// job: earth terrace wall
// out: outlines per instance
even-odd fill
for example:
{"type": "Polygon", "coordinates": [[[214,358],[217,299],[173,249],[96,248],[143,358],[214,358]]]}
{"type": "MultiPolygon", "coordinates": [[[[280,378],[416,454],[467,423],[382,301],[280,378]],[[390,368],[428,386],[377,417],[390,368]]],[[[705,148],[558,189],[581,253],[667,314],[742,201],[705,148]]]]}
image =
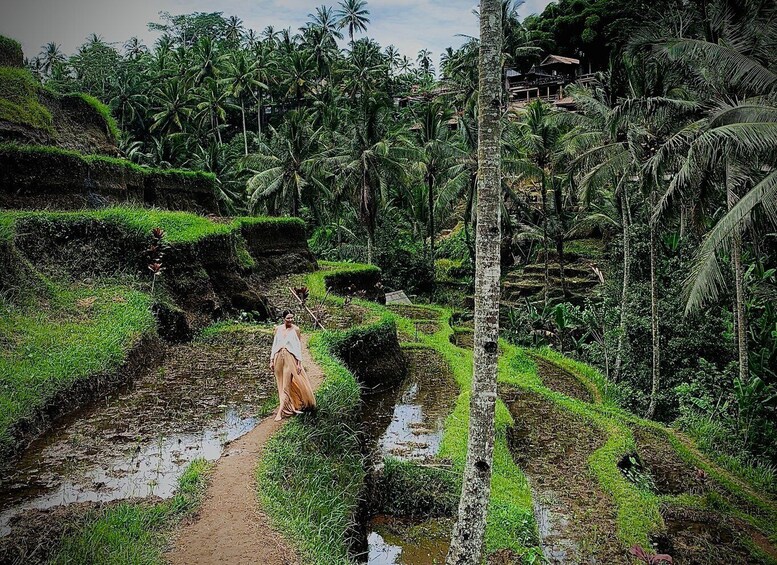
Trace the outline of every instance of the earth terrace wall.
{"type": "Polygon", "coordinates": [[[206,173],[189,171],[149,169],[124,160],[97,155],[84,155],[77,152],[58,148],[5,143],[0,145],[0,208],[17,209],[52,209],[73,210],[85,208],[99,208],[107,205],[126,204],[153,206],[169,210],[186,211],[204,214],[219,214],[214,175],[206,173]]]}
{"type": "MultiPolygon", "coordinates": [[[[176,232],[176,222],[186,221],[187,216],[174,213],[157,212],[145,223],[168,229],[168,246],[162,259],[163,270],[156,283],[159,293],[156,312],[162,334],[174,341],[189,339],[191,327],[200,327],[231,312],[250,311],[262,318],[269,318],[273,313],[267,300],[255,290],[252,278],[264,279],[293,272],[305,272],[315,269],[317,264],[307,248],[302,221],[290,218],[239,218],[230,223],[218,224],[199,217],[190,217],[198,223],[199,234],[176,232]],[[238,252],[246,248],[254,264],[248,267],[238,252]],[[275,238],[264,240],[255,234],[276,234],[275,238]],[[244,233],[254,236],[248,245],[243,238],[244,233]],[[278,236],[288,231],[284,238],[278,236]]],[[[87,212],[12,212],[12,245],[31,266],[46,274],[76,279],[129,275],[150,283],[148,248],[151,242],[150,229],[133,224],[131,213],[144,214],[143,210],[117,209],[87,212]]]]}

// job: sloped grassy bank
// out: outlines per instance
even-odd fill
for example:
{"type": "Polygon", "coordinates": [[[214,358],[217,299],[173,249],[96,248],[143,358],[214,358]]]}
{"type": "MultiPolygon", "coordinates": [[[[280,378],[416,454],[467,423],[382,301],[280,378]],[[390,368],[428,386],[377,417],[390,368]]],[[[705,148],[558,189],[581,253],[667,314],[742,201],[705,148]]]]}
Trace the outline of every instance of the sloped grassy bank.
{"type": "Polygon", "coordinates": [[[47,208],[62,209],[75,209],[111,205],[149,205],[171,210],[219,214],[215,176],[209,173],[171,169],[162,170],[143,167],[122,159],[98,154],[85,154],[57,147],[8,143],[0,143],[0,207],[23,209],[47,208]]]}
{"type": "MultiPolygon", "coordinates": [[[[612,511],[610,530],[593,541],[608,544],[601,555],[612,555],[619,562],[629,562],[628,549],[638,544],[649,551],[673,551],[682,564],[715,557],[711,562],[773,563],[775,505],[741,478],[719,467],[696,450],[688,439],[673,430],[639,418],[618,408],[616,387],[590,367],[549,350],[529,351],[502,342],[498,376],[502,398],[498,402],[494,470],[486,540],[489,559],[494,562],[534,562],[541,554],[531,486],[511,455],[510,432],[518,426],[506,404],[510,390],[531,402],[546,403],[553,414],[573,428],[564,433],[575,434],[574,426],[585,426],[595,439],[583,459],[583,468],[568,470],[591,477],[597,498],[605,498],[612,511]],[[685,462],[693,475],[702,469],[705,489],[693,487],[671,495],[651,485],[648,469],[627,470],[629,457],[639,460],[642,451],[644,461],[675,458],[685,462]],[[697,513],[707,512],[705,519],[729,524],[733,535],[704,550],[689,548],[688,536],[677,529],[702,524],[697,513]],[[646,443],[646,432],[664,438],[661,450],[646,443]],[[553,380],[561,374],[577,383],[553,380]],[[658,458],[644,455],[648,449],[657,450],[658,458]]],[[[461,389],[455,407],[446,422],[438,464],[424,465],[387,458],[381,471],[365,473],[357,454],[358,442],[354,412],[343,405],[345,394],[330,400],[328,391],[321,398],[323,410],[331,404],[333,413],[350,415],[343,423],[319,430],[317,420],[298,420],[273,442],[261,464],[258,479],[260,497],[281,530],[296,544],[307,562],[347,562],[353,542],[354,520],[365,517],[363,509],[400,516],[451,516],[455,511],[461,473],[465,461],[472,351],[455,346],[463,329],[452,327],[452,312],[438,307],[384,307],[356,300],[352,303],[368,311],[367,326],[390,312],[405,347],[431,347],[444,357],[461,389]],[[341,451],[300,463],[295,454],[320,432],[317,442],[327,441],[323,436],[348,438],[351,460],[341,451]],[[304,469],[302,476],[316,477],[321,464],[328,474],[336,469],[344,474],[334,488],[325,489],[313,482],[309,493],[298,476],[290,490],[286,469],[304,469]],[[299,505],[299,497],[330,501],[324,505],[299,505]],[[337,512],[302,512],[299,507],[337,508],[337,512]],[[310,532],[328,531],[326,543],[310,532]],[[367,491],[360,482],[369,478],[367,491]],[[361,496],[362,515],[358,514],[361,496]]],[[[317,336],[316,357],[339,390],[347,390],[349,401],[358,402],[358,384],[327,345],[327,332],[317,336]]],[[[342,269],[353,274],[369,267],[326,263],[323,270],[306,277],[314,301],[323,298],[328,279],[342,269]]],[[[341,297],[330,295],[327,301],[334,310],[343,303],[341,297]]],[[[584,538],[580,551],[594,550],[584,538]]]]}
{"type": "Polygon", "coordinates": [[[188,340],[194,330],[222,316],[239,311],[251,311],[259,317],[270,315],[270,304],[256,289],[253,278],[274,276],[287,270],[307,270],[315,267],[315,261],[306,246],[302,221],[288,218],[237,218],[216,222],[193,214],[133,208],[111,208],[84,212],[0,212],[0,440],[0,452],[5,460],[48,426],[52,419],[127,381],[144,364],[154,363],[161,353],[157,335],[175,341],[188,340]],[[152,278],[147,268],[151,228],[164,228],[167,247],[162,260],[164,269],[151,297],[152,278]]]}
{"type": "MultiPolygon", "coordinates": [[[[611,496],[617,507],[617,536],[625,548],[637,545],[647,549],[654,546],[689,562],[702,558],[712,563],[777,563],[776,540],[777,506],[773,500],[758,492],[743,479],[718,466],[696,449],[688,439],[674,429],[635,416],[619,408],[615,399],[618,390],[591,367],[565,357],[550,349],[528,352],[512,346],[506,346],[506,358],[512,366],[507,382],[548,400],[558,407],[579,417],[605,434],[606,442],[588,457],[588,466],[605,492],[611,496]],[[730,523],[731,539],[718,539],[719,547],[707,540],[710,545],[701,555],[667,543],[682,525],[668,523],[673,516],[696,510],[711,512],[707,520],[730,523]],[[544,381],[532,356],[554,364],[574,375],[594,394],[592,403],[569,397],[555,390],[553,381],[544,381]],[[684,487],[673,489],[662,487],[661,475],[669,472],[678,473],[684,487]],[[685,462],[684,468],[677,470],[679,462],[685,462]],[[731,553],[744,550],[744,555],[731,553]]],[[[688,527],[701,528],[700,523],[688,527]]]]}
{"type": "MultiPolygon", "coordinates": [[[[400,335],[410,336],[415,334],[415,322],[373,303],[354,300],[371,314],[364,325],[345,332],[321,332],[310,340],[314,357],[324,369],[326,378],[318,394],[319,414],[293,420],[270,442],[259,464],[257,478],[260,500],[278,528],[297,546],[307,563],[350,563],[353,549],[360,549],[358,520],[372,503],[372,511],[389,511],[399,515],[428,516],[453,515],[457,505],[461,471],[466,457],[469,382],[471,375],[472,354],[453,345],[449,340],[453,330],[447,322],[451,312],[437,308],[422,309],[422,316],[435,324],[432,335],[421,334],[421,341],[411,347],[431,347],[440,353],[448,364],[461,390],[453,412],[446,423],[440,457],[441,466],[423,465],[387,458],[381,472],[371,478],[373,489],[379,489],[385,495],[379,500],[367,501],[370,493],[365,490],[366,473],[360,447],[358,424],[360,393],[358,381],[337,356],[339,347],[356,336],[373,331],[398,330],[400,335]]],[[[490,554],[536,555],[536,527],[532,513],[531,496],[525,478],[512,461],[506,444],[506,429],[511,423],[509,412],[500,404],[492,502],[488,519],[487,546],[490,554]]],[[[375,268],[356,265],[325,263],[325,269],[307,276],[312,301],[323,299],[329,280],[356,278],[361,273],[375,273],[375,268]]],[[[330,295],[328,299],[335,306],[343,304],[342,297],[330,295]]]]}

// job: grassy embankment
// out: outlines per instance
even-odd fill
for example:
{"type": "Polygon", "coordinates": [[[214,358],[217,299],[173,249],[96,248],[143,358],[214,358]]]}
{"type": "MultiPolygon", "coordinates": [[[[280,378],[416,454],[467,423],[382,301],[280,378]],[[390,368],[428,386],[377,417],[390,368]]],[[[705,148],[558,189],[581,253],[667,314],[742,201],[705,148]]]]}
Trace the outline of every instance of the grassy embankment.
{"type": "MultiPolygon", "coordinates": [[[[543,383],[534,363],[522,349],[507,345],[504,358],[511,368],[507,382],[541,395],[562,408],[582,417],[606,434],[607,442],[589,457],[589,467],[605,492],[611,495],[617,507],[617,534],[625,548],[636,544],[650,548],[650,535],[662,530],[661,508],[668,506],[713,510],[737,518],[763,531],[772,539],[777,539],[777,508],[773,501],[763,496],[744,479],[717,465],[702,453],[688,440],[674,429],[638,417],[620,408],[614,400],[617,389],[592,367],[568,358],[548,348],[533,352],[571,373],[599,398],[592,403],[576,400],[552,390],[552,383],[543,383]],[[662,495],[645,486],[638,486],[627,480],[616,464],[624,455],[638,452],[633,432],[640,430],[649,430],[665,438],[680,458],[694,468],[703,470],[720,488],[710,490],[703,494],[662,495]]],[[[753,543],[747,542],[750,551],[767,562],[775,562],[753,543]]]]}
{"type": "MultiPolygon", "coordinates": [[[[318,416],[295,419],[271,440],[260,463],[257,475],[261,501],[276,525],[299,550],[306,562],[318,563],[348,562],[348,540],[346,536],[357,508],[364,475],[355,427],[358,423],[359,388],[354,378],[332,354],[336,342],[347,335],[342,332],[318,332],[311,340],[311,351],[327,377],[317,395],[320,409],[318,416]]],[[[388,460],[385,471],[397,497],[394,506],[405,511],[410,510],[413,488],[418,501],[429,501],[433,493],[445,501],[443,505],[455,511],[461,474],[465,460],[472,354],[449,343],[452,328],[446,323],[450,312],[439,308],[428,308],[439,329],[431,336],[419,334],[420,342],[412,347],[431,347],[440,353],[448,363],[461,390],[452,414],[447,420],[440,457],[452,461],[451,470],[427,469],[411,463],[388,460]]],[[[512,422],[508,411],[501,402],[497,414],[497,433],[492,500],[488,518],[487,547],[489,552],[507,548],[522,554],[536,553],[536,528],[532,512],[531,497],[525,477],[514,464],[507,448],[505,431],[512,422]]],[[[368,271],[375,268],[361,265],[322,263],[323,269],[305,277],[313,301],[321,299],[326,291],[326,277],[368,271]]],[[[373,324],[395,324],[401,335],[413,335],[415,328],[413,321],[373,303],[355,300],[356,304],[368,310],[371,315],[365,326],[348,331],[358,332],[373,324]]],[[[333,306],[341,306],[344,298],[330,294],[326,301],[333,306]]]]}
{"type": "MultiPolygon", "coordinates": [[[[617,407],[617,388],[594,369],[548,349],[533,352],[573,373],[591,394],[593,402],[577,400],[553,390],[553,383],[543,383],[536,365],[525,351],[502,341],[499,368],[499,382],[539,394],[561,408],[582,417],[603,433],[606,439],[603,445],[589,456],[588,465],[603,491],[610,495],[617,509],[616,534],[624,549],[636,545],[651,548],[650,536],[662,530],[661,505],[671,504],[697,508],[713,508],[741,519],[774,536],[774,507],[770,501],[762,498],[742,479],[714,465],[684,438],[671,429],[639,418],[617,407]],[[729,499],[710,492],[704,496],[665,496],[629,482],[617,466],[623,456],[637,451],[632,428],[639,425],[665,434],[679,455],[691,464],[705,471],[732,495],[729,499]]],[[[284,491],[287,486],[273,485],[273,472],[282,477],[287,467],[304,468],[304,476],[315,477],[321,465],[332,468],[340,463],[338,453],[329,460],[295,459],[294,452],[303,447],[314,430],[300,420],[272,445],[259,473],[260,493],[276,523],[302,551],[307,560],[314,563],[326,562],[334,554],[346,560],[347,542],[342,535],[355,508],[358,481],[341,482],[339,486],[348,496],[330,499],[329,504],[343,503],[332,523],[330,514],[309,512],[301,520],[299,507],[306,507],[305,498],[323,495],[319,487],[306,491],[303,480],[295,481],[298,488],[284,491]],[[308,533],[322,531],[335,532],[336,553],[328,553],[332,545],[322,544],[308,533]],[[273,455],[282,445],[290,448],[283,458],[273,455]],[[287,514],[279,518],[278,510],[287,514]]],[[[513,424],[511,415],[500,399],[497,408],[493,487],[486,539],[488,553],[508,548],[528,558],[538,553],[530,490],[523,474],[513,463],[506,441],[506,430],[513,424]]],[[[472,362],[472,352],[451,344],[450,311],[437,307],[426,307],[429,316],[419,315],[420,307],[408,318],[395,311],[393,317],[401,336],[419,335],[419,342],[402,347],[432,347],[446,359],[461,390],[454,409],[446,422],[440,456],[453,462],[451,489],[456,490],[465,459],[472,362]],[[416,332],[416,323],[435,322],[438,329],[430,335],[416,332]]],[[[388,460],[385,472],[392,476],[388,483],[417,489],[419,501],[426,498],[419,485],[428,485],[430,479],[438,486],[447,483],[414,464],[388,460]]],[[[355,395],[353,378],[331,355],[324,341],[318,341],[314,354],[320,362],[334,364],[337,368],[325,368],[326,373],[337,372],[337,382],[348,383],[350,395],[355,395]]],[[[356,270],[370,267],[324,263],[325,270],[308,276],[307,283],[313,299],[319,299],[325,292],[324,278],[340,269],[356,270]]],[[[403,498],[404,490],[392,489],[397,498],[395,508],[406,512],[411,504],[403,498]]],[[[377,305],[356,301],[378,317],[387,310],[377,305]]],[[[342,298],[329,296],[333,305],[342,304],[342,298]]],[[[355,459],[348,463],[356,474],[359,470],[355,459]]],[[[756,547],[750,547],[755,554],[765,557],[756,547]]],[[[321,406],[330,402],[325,393],[321,406]]]]}
{"type": "Polygon", "coordinates": [[[81,380],[115,370],[126,360],[128,352],[143,338],[155,333],[155,322],[151,310],[153,299],[149,294],[150,279],[142,281],[133,278],[120,280],[98,279],[85,283],[47,277],[34,270],[21,253],[13,249],[13,241],[17,227],[29,218],[65,226],[70,223],[92,220],[120,225],[127,233],[145,237],[154,226],[166,230],[166,241],[172,246],[193,243],[207,237],[235,233],[235,245],[243,251],[243,261],[253,260],[237,235],[243,226],[259,223],[298,223],[296,219],[270,218],[237,218],[228,223],[218,223],[190,213],[119,207],[84,212],[0,212],[0,244],[11,250],[3,256],[19,264],[6,266],[11,270],[25,265],[24,276],[14,281],[14,288],[4,288],[0,302],[0,451],[12,450],[14,439],[10,431],[15,423],[34,414],[59,393],[81,380]]]}
{"type": "Polygon", "coordinates": [[[164,563],[163,554],[168,543],[169,533],[183,518],[194,513],[199,505],[207,483],[208,474],[213,465],[202,459],[191,462],[178,481],[178,489],[172,498],[157,503],[125,502],[110,504],[89,512],[72,526],[60,542],[60,548],[51,562],[57,564],[84,563],[129,563],[141,565],[155,565],[164,563]]]}

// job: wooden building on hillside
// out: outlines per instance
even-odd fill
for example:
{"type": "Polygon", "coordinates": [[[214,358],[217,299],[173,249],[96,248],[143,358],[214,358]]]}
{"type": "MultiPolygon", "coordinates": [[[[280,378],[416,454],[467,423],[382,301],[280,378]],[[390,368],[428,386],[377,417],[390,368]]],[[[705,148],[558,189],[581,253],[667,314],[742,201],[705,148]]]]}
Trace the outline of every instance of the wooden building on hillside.
{"type": "Polygon", "coordinates": [[[539,64],[532,66],[527,72],[522,73],[513,69],[508,69],[505,74],[505,88],[509,96],[508,103],[513,106],[521,106],[535,99],[540,99],[560,107],[571,105],[572,101],[565,96],[564,88],[568,85],[575,82],[582,83],[588,82],[594,78],[592,73],[583,74],[579,59],[550,54],[546,56],[539,64]]]}

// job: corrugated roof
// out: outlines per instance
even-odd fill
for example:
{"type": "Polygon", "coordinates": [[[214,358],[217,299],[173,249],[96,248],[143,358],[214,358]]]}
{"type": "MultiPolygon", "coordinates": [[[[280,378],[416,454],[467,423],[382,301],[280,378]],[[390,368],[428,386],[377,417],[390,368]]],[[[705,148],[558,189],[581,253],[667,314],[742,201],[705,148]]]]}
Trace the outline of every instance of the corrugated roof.
{"type": "Polygon", "coordinates": [[[548,55],[540,64],[540,66],[557,63],[567,64],[574,65],[579,65],[580,61],[578,59],[556,55],[548,55]]]}

